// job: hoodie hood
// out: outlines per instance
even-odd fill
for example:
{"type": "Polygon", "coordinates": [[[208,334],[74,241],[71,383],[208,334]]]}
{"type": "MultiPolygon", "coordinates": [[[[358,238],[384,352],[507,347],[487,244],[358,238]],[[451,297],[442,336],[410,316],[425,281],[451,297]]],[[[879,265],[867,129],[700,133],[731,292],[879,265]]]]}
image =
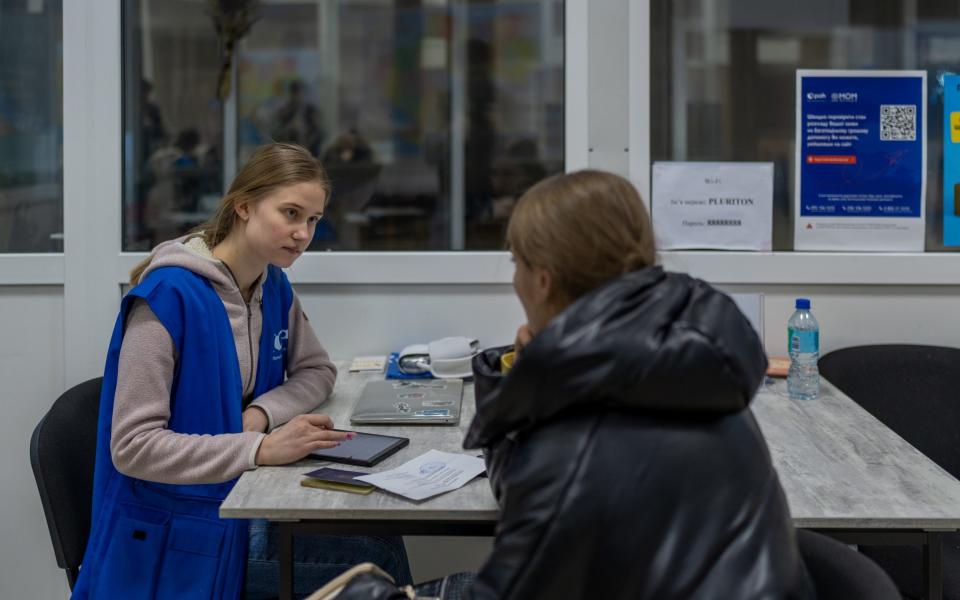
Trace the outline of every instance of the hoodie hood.
{"type": "Polygon", "coordinates": [[[682,413],[687,417],[700,418],[739,411],[747,406],[760,385],[767,365],[762,344],[749,322],[729,297],[699,279],[653,267],[629,273],[583,296],[560,313],[529,343],[507,377],[499,375],[498,353],[483,353],[475,358],[474,369],[477,380],[477,413],[463,445],[468,448],[483,447],[507,434],[571,412],[605,410],[641,410],[682,413]]]}
{"type": "MultiPolygon", "coordinates": [[[[239,302],[243,304],[238,285],[232,273],[225,263],[214,257],[201,236],[194,234],[190,234],[164,242],[155,247],[150,255],[150,261],[140,278],[141,282],[151,272],[160,268],[174,266],[187,269],[207,279],[213,285],[225,302],[236,300],[232,297],[235,292],[239,297],[239,302]]],[[[259,300],[262,294],[263,274],[257,282],[252,300],[259,300]]]]}

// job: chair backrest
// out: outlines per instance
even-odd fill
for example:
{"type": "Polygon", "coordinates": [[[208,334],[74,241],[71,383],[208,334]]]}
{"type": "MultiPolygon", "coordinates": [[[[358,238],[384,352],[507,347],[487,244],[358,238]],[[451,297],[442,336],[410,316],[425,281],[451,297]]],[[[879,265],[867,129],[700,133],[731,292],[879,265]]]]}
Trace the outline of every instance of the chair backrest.
{"type": "Polygon", "coordinates": [[[821,374],[874,416],[955,477],[960,477],[960,403],[960,349],[925,345],[869,345],[836,350],[822,357],[819,364],[821,374]]]}
{"type": "Polygon", "coordinates": [[[808,572],[814,584],[817,600],[901,600],[902,596],[888,574],[875,563],[865,556],[842,543],[821,534],[805,530],[797,530],[797,539],[801,555],[808,572]]]}
{"type": "Polygon", "coordinates": [[[69,584],[73,588],[85,550],[90,528],[99,402],[102,377],[75,385],[60,396],[34,430],[30,446],[30,458],[50,533],[58,566],[66,570],[69,584]]]}

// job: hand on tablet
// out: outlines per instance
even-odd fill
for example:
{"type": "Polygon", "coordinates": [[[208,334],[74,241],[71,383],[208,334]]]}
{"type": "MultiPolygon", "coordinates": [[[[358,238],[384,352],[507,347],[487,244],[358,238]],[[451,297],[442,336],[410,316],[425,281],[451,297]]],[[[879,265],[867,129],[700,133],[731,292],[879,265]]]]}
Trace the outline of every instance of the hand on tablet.
{"type": "Polygon", "coordinates": [[[333,430],[333,423],[329,416],[320,414],[306,414],[295,417],[285,425],[276,429],[264,438],[256,455],[255,462],[259,465],[278,465],[287,464],[302,459],[312,452],[319,449],[332,448],[353,435],[352,433],[333,430]]]}

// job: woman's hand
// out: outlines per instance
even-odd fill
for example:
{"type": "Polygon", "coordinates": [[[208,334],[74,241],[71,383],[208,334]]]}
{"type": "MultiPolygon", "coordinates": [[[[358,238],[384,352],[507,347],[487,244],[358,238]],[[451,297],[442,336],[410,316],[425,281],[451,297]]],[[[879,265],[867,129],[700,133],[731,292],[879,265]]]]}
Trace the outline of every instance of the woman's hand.
{"type": "Polygon", "coordinates": [[[514,351],[517,355],[518,359],[523,348],[531,342],[533,338],[533,332],[529,325],[530,324],[523,324],[518,328],[514,345],[514,351]]]}
{"type": "Polygon", "coordinates": [[[353,433],[332,430],[334,426],[329,416],[320,414],[305,414],[295,417],[283,426],[276,429],[264,438],[257,452],[255,460],[257,465],[278,465],[287,464],[302,459],[315,450],[335,447],[344,440],[353,438],[353,433]]]}
{"type": "Polygon", "coordinates": [[[242,430],[245,432],[257,432],[261,433],[266,432],[269,425],[269,421],[264,410],[256,406],[251,406],[242,412],[242,430]]]}

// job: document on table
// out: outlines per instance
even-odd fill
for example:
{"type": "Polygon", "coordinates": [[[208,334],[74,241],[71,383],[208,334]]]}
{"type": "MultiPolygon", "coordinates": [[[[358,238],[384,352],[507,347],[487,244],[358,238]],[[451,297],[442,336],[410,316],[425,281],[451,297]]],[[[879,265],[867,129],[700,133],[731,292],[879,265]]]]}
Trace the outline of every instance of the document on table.
{"type": "Polygon", "coordinates": [[[358,356],[353,358],[349,368],[350,372],[370,371],[381,372],[383,371],[386,364],[386,356],[358,356]]]}
{"type": "Polygon", "coordinates": [[[485,465],[483,459],[474,456],[431,450],[392,470],[355,477],[356,480],[367,482],[386,490],[414,500],[421,500],[459,488],[484,471],[485,465]]]}

